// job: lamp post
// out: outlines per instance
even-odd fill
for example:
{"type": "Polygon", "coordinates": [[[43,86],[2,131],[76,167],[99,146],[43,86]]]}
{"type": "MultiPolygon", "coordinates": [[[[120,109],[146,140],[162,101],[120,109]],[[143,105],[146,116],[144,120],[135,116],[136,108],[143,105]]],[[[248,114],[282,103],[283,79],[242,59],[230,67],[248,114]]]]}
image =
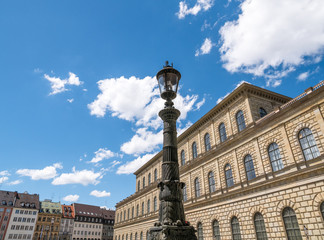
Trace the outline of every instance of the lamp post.
{"type": "Polygon", "coordinates": [[[181,183],[179,177],[179,170],[177,148],[177,142],[176,121],[180,115],[180,111],[174,108],[172,100],[176,98],[179,81],[181,77],[180,72],[175,69],[166,62],[166,65],[158,72],[156,77],[158,82],[161,98],[166,100],[164,109],[159,112],[160,117],[163,121],[164,126],[163,135],[163,149],[162,172],[162,179],[158,186],[160,190],[159,197],[160,202],[159,211],[159,221],[155,223],[153,228],[150,229],[149,234],[149,240],[192,240],[197,239],[194,228],[185,220],[184,209],[182,199],[182,189],[185,183],[181,183]]]}

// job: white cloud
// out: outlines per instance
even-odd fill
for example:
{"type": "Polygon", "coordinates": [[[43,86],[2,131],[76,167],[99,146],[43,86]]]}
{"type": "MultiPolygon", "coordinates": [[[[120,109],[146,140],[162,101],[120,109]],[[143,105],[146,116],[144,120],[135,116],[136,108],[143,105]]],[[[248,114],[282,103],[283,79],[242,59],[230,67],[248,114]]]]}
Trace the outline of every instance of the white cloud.
{"type": "Polygon", "coordinates": [[[6,170],[2,171],[0,171],[0,176],[10,176],[9,172],[6,170]]]}
{"type": "Polygon", "coordinates": [[[101,148],[95,152],[95,157],[92,158],[90,162],[93,163],[97,163],[105,159],[108,159],[115,156],[118,156],[118,154],[114,153],[111,151],[105,148],[101,148]]]}
{"type": "Polygon", "coordinates": [[[201,107],[205,102],[205,98],[204,97],[201,101],[196,104],[196,110],[199,110],[201,107]]]}
{"type": "MultiPolygon", "coordinates": [[[[108,110],[112,116],[129,121],[135,121],[137,126],[142,125],[146,127],[150,126],[156,128],[160,127],[162,123],[157,114],[163,107],[164,101],[160,98],[156,78],[154,77],[145,77],[144,79],[140,79],[133,76],[129,78],[124,77],[101,80],[97,83],[101,92],[92,103],[88,104],[88,108],[90,109],[90,114],[99,117],[103,117],[108,110]]],[[[198,95],[186,95],[184,98],[179,92],[177,97],[174,101],[175,107],[182,111],[179,120],[185,119],[188,112],[192,110],[198,98],[198,95]]]]}
{"type": "Polygon", "coordinates": [[[296,78],[300,81],[304,81],[308,78],[310,74],[309,75],[309,71],[302,73],[296,78]]]}
{"type": "Polygon", "coordinates": [[[110,192],[106,192],[105,190],[103,191],[94,190],[89,194],[96,197],[108,197],[112,194],[110,192]]]}
{"type": "Polygon", "coordinates": [[[156,153],[152,153],[154,154],[147,154],[143,156],[137,158],[130,162],[128,162],[123,165],[119,167],[116,173],[119,174],[129,174],[133,173],[142,166],[153,157],[156,153]]]}
{"type": "Polygon", "coordinates": [[[71,99],[67,99],[68,102],[71,103],[75,100],[72,98],[71,99]]]}
{"type": "Polygon", "coordinates": [[[85,170],[77,171],[74,166],[72,169],[72,173],[64,173],[59,176],[60,177],[55,178],[52,182],[53,185],[57,185],[76,184],[81,184],[84,186],[91,184],[95,185],[99,183],[103,176],[103,172],[97,172],[97,173],[92,170],[85,170]]]}
{"type": "Polygon", "coordinates": [[[23,180],[16,180],[14,181],[6,183],[9,185],[17,185],[23,182],[21,181],[23,180]]]}
{"type": "Polygon", "coordinates": [[[51,166],[48,166],[42,169],[20,169],[16,171],[16,173],[22,176],[27,176],[31,178],[33,180],[46,180],[51,179],[57,176],[57,169],[62,169],[63,167],[60,163],[56,163],[51,166]]]}
{"type": "Polygon", "coordinates": [[[77,202],[79,199],[79,195],[68,195],[64,197],[63,200],[69,202],[77,202]]]}
{"type": "Polygon", "coordinates": [[[203,55],[208,54],[210,53],[212,48],[215,44],[213,43],[212,42],[210,38],[206,38],[203,43],[199,50],[196,50],[195,56],[203,55]]]}
{"type": "Polygon", "coordinates": [[[274,0],[270,1],[266,0],[245,0],[241,5],[241,13],[237,20],[226,22],[220,30],[222,45],[220,50],[224,68],[230,72],[241,72],[250,73],[256,76],[261,76],[268,77],[272,80],[266,84],[273,85],[280,85],[278,78],[285,76],[290,72],[295,70],[295,67],[304,63],[310,58],[315,62],[318,61],[319,57],[323,52],[324,42],[324,30],[323,26],[324,18],[324,5],[322,0],[301,0],[297,1],[293,0],[274,0]]]}
{"type": "Polygon", "coordinates": [[[155,151],[158,146],[158,144],[162,144],[163,139],[162,130],[156,133],[150,131],[146,128],[141,128],[136,131],[136,133],[129,142],[124,143],[121,147],[121,151],[122,151],[127,154],[131,154],[138,155],[143,153],[155,151]]]}
{"type": "Polygon", "coordinates": [[[8,177],[4,176],[5,177],[0,177],[0,184],[4,183],[5,182],[9,179],[8,177]]]}
{"type": "Polygon", "coordinates": [[[192,7],[190,9],[185,1],[181,1],[179,4],[179,11],[177,14],[177,15],[179,19],[183,19],[188,15],[192,15],[196,16],[200,11],[206,11],[212,7],[214,3],[214,0],[197,0],[196,4],[192,7]]]}
{"type": "Polygon", "coordinates": [[[69,78],[65,79],[63,79],[56,77],[50,77],[49,75],[45,74],[44,73],[44,78],[48,80],[50,82],[52,91],[50,94],[50,95],[54,95],[68,90],[65,86],[70,85],[79,86],[83,84],[76,75],[75,73],[69,72],[69,78]]]}

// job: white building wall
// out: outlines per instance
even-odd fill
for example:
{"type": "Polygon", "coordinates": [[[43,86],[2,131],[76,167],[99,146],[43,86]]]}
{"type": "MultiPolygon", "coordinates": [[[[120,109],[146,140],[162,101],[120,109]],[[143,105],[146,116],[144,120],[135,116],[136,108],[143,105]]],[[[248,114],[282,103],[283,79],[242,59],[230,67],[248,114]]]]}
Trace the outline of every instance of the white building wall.
{"type": "Polygon", "coordinates": [[[11,216],[6,235],[4,239],[5,240],[29,239],[31,240],[32,239],[36,223],[38,214],[38,210],[34,209],[16,208],[14,208],[11,216]]]}

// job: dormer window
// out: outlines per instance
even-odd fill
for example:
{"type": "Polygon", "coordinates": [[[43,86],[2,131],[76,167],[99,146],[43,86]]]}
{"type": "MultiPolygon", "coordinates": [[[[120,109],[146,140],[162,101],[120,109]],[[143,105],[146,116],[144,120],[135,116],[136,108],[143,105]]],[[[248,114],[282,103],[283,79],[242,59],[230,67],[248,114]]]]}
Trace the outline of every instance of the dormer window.
{"type": "Polygon", "coordinates": [[[2,205],[6,205],[7,204],[5,200],[2,200],[2,205]]]}
{"type": "Polygon", "coordinates": [[[35,208],[35,203],[31,203],[31,207],[34,208],[35,208]]]}
{"type": "Polygon", "coordinates": [[[21,207],[24,207],[26,205],[24,204],[26,203],[22,202],[20,203],[21,207]]]}
{"type": "Polygon", "coordinates": [[[26,207],[30,207],[30,203],[26,203],[26,207]]]}

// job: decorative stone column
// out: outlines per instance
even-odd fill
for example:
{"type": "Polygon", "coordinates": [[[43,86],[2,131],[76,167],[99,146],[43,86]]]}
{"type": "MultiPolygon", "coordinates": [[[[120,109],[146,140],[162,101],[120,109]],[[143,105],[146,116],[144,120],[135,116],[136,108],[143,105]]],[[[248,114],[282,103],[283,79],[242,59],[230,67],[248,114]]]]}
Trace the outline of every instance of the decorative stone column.
{"type": "MultiPolygon", "coordinates": [[[[163,121],[164,126],[163,135],[163,149],[162,172],[162,181],[157,185],[160,190],[159,197],[160,202],[159,211],[159,221],[155,223],[155,226],[149,230],[149,240],[195,240],[197,239],[194,228],[185,220],[184,209],[182,199],[182,188],[184,187],[184,183],[180,182],[179,175],[179,170],[177,148],[177,140],[176,121],[180,115],[180,111],[174,108],[172,100],[168,97],[167,97],[164,109],[159,112],[159,115],[163,121]]],[[[176,70],[167,63],[163,70],[159,71],[157,78],[159,77],[159,73],[164,70],[176,70]]],[[[172,95],[174,99],[177,95],[172,95]]],[[[163,97],[162,92],[161,95],[163,97]]]]}

